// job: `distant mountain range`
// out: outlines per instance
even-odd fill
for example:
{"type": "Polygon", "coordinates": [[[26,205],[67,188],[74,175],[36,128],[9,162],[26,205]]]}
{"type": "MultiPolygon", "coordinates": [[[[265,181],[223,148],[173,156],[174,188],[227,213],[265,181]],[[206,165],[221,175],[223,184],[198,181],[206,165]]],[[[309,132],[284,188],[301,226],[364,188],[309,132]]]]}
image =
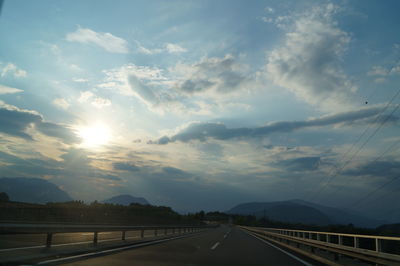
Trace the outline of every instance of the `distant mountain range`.
{"type": "MultiPolygon", "coordinates": [[[[10,178],[4,177],[0,179],[0,192],[5,192],[9,197],[10,201],[43,204],[49,202],[65,202],[74,200],[67,193],[54,184],[46,180],[39,178],[28,178],[20,177],[10,178]]],[[[148,201],[141,197],[136,197],[125,194],[124,195],[120,195],[107,199],[101,202],[124,205],[129,205],[132,203],[137,203],[145,205],[150,205],[148,201]]]]}
{"type": "Polygon", "coordinates": [[[136,197],[126,194],[122,194],[124,195],[119,195],[103,201],[103,203],[107,203],[123,205],[127,206],[131,204],[132,203],[138,203],[144,205],[150,205],[148,201],[145,199],[141,197],[136,197]]]}
{"type": "Polygon", "coordinates": [[[9,197],[11,201],[23,202],[36,203],[59,202],[64,202],[73,200],[67,193],[58,187],[54,184],[46,180],[38,178],[25,178],[21,177],[17,178],[9,178],[5,177],[0,179],[0,192],[5,192],[9,197]]]}
{"type": "Polygon", "coordinates": [[[254,215],[258,217],[262,217],[264,216],[274,220],[285,222],[321,225],[336,224],[352,224],[359,227],[374,228],[385,223],[386,222],[373,219],[348,211],[321,205],[301,200],[287,200],[289,201],[269,202],[255,202],[240,204],[227,211],[227,213],[231,214],[254,215]]]}

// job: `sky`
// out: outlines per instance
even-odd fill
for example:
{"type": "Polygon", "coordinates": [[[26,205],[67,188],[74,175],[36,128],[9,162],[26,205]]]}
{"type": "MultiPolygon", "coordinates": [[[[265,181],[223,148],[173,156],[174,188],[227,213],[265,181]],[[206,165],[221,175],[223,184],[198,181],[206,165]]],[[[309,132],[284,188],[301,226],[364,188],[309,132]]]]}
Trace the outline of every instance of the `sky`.
{"type": "Polygon", "coordinates": [[[146,198],[151,204],[172,206],[177,211],[227,210],[242,202],[300,199],[335,207],[345,208],[393,221],[400,221],[400,210],[390,203],[400,200],[400,143],[399,126],[400,36],[398,31],[400,2],[396,1],[254,1],[120,1],[45,1],[5,0],[0,17],[0,177],[41,177],[57,185],[76,199],[87,201],[101,200],[120,194],[129,194],[146,198]]]}

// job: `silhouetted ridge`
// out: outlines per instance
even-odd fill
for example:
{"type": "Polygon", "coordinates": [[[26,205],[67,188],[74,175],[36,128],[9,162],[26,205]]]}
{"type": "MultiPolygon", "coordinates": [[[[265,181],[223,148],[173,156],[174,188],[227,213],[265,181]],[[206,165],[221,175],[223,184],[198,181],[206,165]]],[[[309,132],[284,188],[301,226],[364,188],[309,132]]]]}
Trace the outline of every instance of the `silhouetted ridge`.
{"type": "Polygon", "coordinates": [[[320,225],[337,224],[353,224],[357,226],[373,228],[384,223],[384,222],[365,217],[359,214],[345,210],[342,210],[296,199],[294,200],[275,202],[255,202],[239,204],[228,211],[227,213],[245,215],[254,215],[259,218],[265,216],[267,218],[278,221],[293,223],[299,223],[320,225]]]}
{"type": "Polygon", "coordinates": [[[136,203],[144,205],[150,205],[148,201],[144,198],[140,197],[135,197],[127,194],[123,194],[123,195],[114,196],[114,197],[107,199],[102,202],[106,203],[117,204],[127,206],[133,203],[136,203]]]}
{"type": "Polygon", "coordinates": [[[67,193],[54,184],[46,180],[38,178],[26,178],[22,177],[10,178],[5,177],[0,179],[0,192],[4,192],[8,195],[10,200],[13,201],[33,203],[61,202],[64,202],[73,200],[67,193]]]}

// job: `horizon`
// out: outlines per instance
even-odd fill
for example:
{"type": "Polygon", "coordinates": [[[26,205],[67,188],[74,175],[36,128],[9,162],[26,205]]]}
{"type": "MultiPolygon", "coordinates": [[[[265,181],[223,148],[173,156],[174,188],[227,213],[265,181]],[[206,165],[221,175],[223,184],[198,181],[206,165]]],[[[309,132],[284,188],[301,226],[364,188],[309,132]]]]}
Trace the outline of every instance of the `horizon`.
{"type": "Polygon", "coordinates": [[[400,90],[400,37],[398,33],[400,1],[318,1],[314,0],[288,1],[167,1],[82,1],[78,2],[42,0],[36,1],[0,1],[0,107],[0,172],[2,177],[29,177],[47,180],[66,192],[74,199],[92,202],[101,194],[106,200],[114,195],[126,194],[144,198],[153,204],[169,206],[177,211],[226,210],[244,202],[272,202],[298,199],[325,206],[356,211],[368,216],[391,221],[400,221],[400,208],[392,203],[400,200],[400,145],[399,126],[400,90]]]}

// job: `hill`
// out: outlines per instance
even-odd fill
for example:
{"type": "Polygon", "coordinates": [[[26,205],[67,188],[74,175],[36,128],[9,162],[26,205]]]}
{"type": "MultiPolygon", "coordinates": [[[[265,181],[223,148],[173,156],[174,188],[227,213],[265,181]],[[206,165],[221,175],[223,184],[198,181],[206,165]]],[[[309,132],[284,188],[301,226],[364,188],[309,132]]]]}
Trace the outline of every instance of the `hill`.
{"type": "Polygon", "coordinates": [[[240,204],[234,207],[227,212],[231,214],[254,215],[261,218],[264,215],[270,219],[285,222],[321,225],[336,224],[352,224],[361,227],[373,228],[384,223],[384,222],[368,218],[364,216],[347,211],[308,202],[301,200],[288,200],[290,201],[268,202],[255,202],[240,204]]]}
{"type": "Polygon", "coordinates": [[[264,202],[266,203],[257,202],[240,204],[229,210],[227,213],[231,214],[250,215],[254,215],[257,217],[262,217],[264,216],[272,220],[280,221],[290,223],[299,223],[321,225],[327,225],[333,223],[328,216],[318,210],[311,207],[305,206],[290,202],[286,201],[280,202],[264,202]]]}
{"type": "Polygon", "coordinates": [[[364,215],[355,212],[321,205],[301,200],[296,199],[289,201],[295,203],[302,205],[312,207],[322,212],[330,217],[334,223],[339,224],[352,224],[358,227],[374,228],[387,222],[386,221],[369,218],[364,215]]]}
{"type": "Polygon", "coordinates": [[[123,194],[123,195],[114,196],[114,197],[101,201],[104,203],[108,203],[122,205],[127,206],[131,204],[132,203],[138,203],[144,205],[150,205],[148,201],[145,199],[141,197],[135,197],[127,194],[123,194]]]}
{"type": "Polygon", "coordinates": [[[22,178],[24,177],[10,178],[5,177],[0,179],[0,192],[5,192],[9,197],[11,201],[34,203],[61,202],[72,201],[73,199],[64,191],[58,187],[54,184],[46,180],[38,178],[22,178]]]}

